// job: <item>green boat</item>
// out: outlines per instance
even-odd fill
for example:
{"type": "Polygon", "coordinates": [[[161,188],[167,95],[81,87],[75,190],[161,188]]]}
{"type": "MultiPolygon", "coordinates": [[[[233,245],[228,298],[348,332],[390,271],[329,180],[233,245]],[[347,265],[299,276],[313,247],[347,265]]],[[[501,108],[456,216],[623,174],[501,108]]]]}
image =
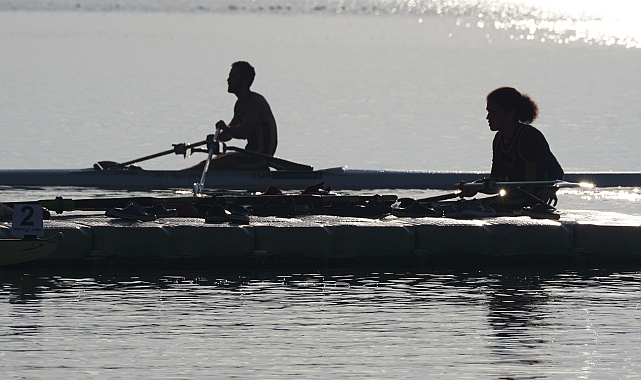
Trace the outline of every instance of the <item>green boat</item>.
{"type": "Polygon", "coordinates": [[[22,263],[44,258],[53,252],[58,246],[63,237],[63,233],[59,233],[51,237],[44,239],[0,239],[0,266],[10,265],[22,263]]]}

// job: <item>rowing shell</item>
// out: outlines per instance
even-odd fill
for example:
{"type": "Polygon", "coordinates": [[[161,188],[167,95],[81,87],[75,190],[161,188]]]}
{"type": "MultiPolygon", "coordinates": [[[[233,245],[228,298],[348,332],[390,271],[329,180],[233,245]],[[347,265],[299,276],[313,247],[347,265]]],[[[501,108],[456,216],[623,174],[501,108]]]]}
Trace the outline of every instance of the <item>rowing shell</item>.
{"type": "Polygon", "coordinates": [[[32,261],[45,257],[53,252],[57,247],[62,238],[62,233],[59,234],[47,239],[28,240],[18,239],[0,239],[0,266],[16,264],[32,261]]]}
{"type": "MultiPolygon", "coordinates": [[[[397,189],[452,189],[453,185],[462,181],[469,182],[488,176],[486,172],[441,172],[419,171],[367,170],[339,168],[309,171],[287,170],[231,170],[211,171],[207,173],[205,182],[208,189],[262,191],[271,186],[286,190],[301,190],[311,185],[321,182],[335,190],[397,189]]],[[[60,186],[134,190],[185,188],[191,189],[194,183],[200,182],[202,172],[197,170],[183,170],[165,171],[134,169],[110,170],[78,169],[74,170],[52,169],[48,170],[34,169],[14,170],[0,170],[0,186],[26,186],[55,187],[60,186]]],[[[563,179],[570,182],[589,182],[598,187],[641,187],[641,172],[600,172],[598,173],[567,173],[563,179]]]]}

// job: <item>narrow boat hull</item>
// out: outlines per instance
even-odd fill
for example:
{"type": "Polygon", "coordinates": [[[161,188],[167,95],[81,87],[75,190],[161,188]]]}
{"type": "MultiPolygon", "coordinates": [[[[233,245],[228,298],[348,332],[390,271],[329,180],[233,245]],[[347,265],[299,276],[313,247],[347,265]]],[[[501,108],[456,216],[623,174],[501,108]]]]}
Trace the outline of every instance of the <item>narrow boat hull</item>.
{"type": "Polygon", "coordinates": [[[4,239],[0,239],[0,266],[16,264],[27,262],[43,258],[49,255],[57,248],[59,241],[39,240],[4,239]]]}
{"type": "MultiPolygon", "coordinates": [[[[271,185],[284,190],[299,190],[320,182],[337,190],[394,189],[452,189],[454,184],[463,181],[469,182],[489,175],[485,172],[442,172],[375,170],[356,170],[341,168],[332,168],[313,171],[275,171],[257,170],[235,171],[212,171],[207,174],[205,187],[211,189],[262,191],[271,185]]],[[[152,189],[186,188],[191,189],[194,183],[199,182],[202,173],[198,171],[116,170],[96,170],[92,169],[64,170],[59,169],[45,170],[0,170],[0,186],[29,187],[51,187],[58,186],[137,190],[152,189]]],[[[590,182],[599,187],[641,187],[641,172],[601,173],[566,173],[565,180],[571,182],[590,182]]]]}

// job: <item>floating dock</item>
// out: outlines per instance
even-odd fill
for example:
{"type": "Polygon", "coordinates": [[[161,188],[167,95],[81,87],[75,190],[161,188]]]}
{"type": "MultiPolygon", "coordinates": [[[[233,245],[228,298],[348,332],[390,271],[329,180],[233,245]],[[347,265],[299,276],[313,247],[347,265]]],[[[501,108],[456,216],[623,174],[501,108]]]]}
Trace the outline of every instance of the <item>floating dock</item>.
{"type": "MultiPolygon", "coordinates": [[[[313,215],[288,218],[266,217],[250,217],[250,225],[206,224],[201,218],[170,218],[147,222],[136,222],[110,218],[103,215],[60,215],[44,221],[46,236],[62,232],[65,238],[51,255],[28,264],[44,265],[90,263],[126,264],[131,263],[183,263],[203,261],[231,263],[278,261],[291,263],[352,261],[364,263],[394,263],[411,262],[423,264],[450,262],[485,263],[532,263],[541,264],[563,262],[641,262],[641,216],[591,211],[561,211],[561,219],[557,221],[532,219],[528,217],[500,217],[472,220],[441,218],[397,218],[392,216],[376,219],[313,215]]],[[[10,223],[0,223],[0,237],[10,237],[10,223]]]]}

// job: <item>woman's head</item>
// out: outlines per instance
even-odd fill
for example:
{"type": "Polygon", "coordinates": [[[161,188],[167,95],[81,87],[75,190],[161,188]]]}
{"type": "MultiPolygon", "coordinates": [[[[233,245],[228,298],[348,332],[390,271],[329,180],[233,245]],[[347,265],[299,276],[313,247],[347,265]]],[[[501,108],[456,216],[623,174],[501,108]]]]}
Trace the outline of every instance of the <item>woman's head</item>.
{"type": "Polygon", "coordinates": [[[498,105],[506,114],[511,114],[512,110],[514,110],[513,121],[519,122],[527,124],[531,123],[538,117],[538,106],[528,95],[522,94],[512,87],[502,87],[494,90],[488,94],[486,99],[488,104],[488,108],[490,108],[490,102],[494,103],[494,106],[498,105]]]}

